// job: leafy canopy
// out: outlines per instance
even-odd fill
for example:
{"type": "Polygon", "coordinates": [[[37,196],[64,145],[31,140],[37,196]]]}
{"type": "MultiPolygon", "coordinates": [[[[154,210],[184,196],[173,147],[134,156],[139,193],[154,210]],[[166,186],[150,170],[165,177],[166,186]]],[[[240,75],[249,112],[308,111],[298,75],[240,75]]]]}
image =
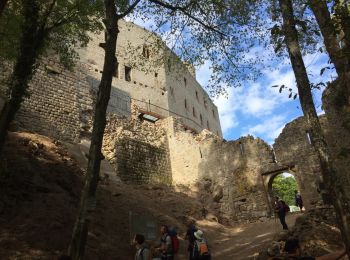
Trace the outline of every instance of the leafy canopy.
{"type": "MultiPolygon", "coordinates": [[[[39,7],[39,21],[37,31],[43,30],[47,36],[41,54],[48,54],[49,51],[54,51],[59,57],[61,62],[69,68],[73,65],[78,56],[75,50],[77,47],[86,45],[90,39],[89,32],[96,32],[102,30],[101,18],[103,14],[103,0],[49,0],[33,0],[39,7]]],[[[25,4],[31,4],[24,0],[13,0],[8,2],[3,14],[0,18],[0,58],[11,60],[15,60],[19,53],[19,43],[24,21],[23,14],[23,8],[25,4]]]]}
{"type": "Polygon", "coordinates": [[[274,178],[272,185],[272,190],[274,194],[275,195],[279,197],[283,200],[289,205],[295,205],[295,197],[294,199],[295,194],[295,190],[298,190],[298,187],[295,178],[290,176],[286,177],[285,177],[281,174],[274,178]]]}

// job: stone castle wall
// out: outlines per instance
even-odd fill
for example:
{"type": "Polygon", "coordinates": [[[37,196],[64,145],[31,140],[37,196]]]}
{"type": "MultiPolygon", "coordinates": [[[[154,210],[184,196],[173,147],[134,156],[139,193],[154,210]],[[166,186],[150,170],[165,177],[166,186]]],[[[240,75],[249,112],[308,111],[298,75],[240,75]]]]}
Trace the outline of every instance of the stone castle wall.
{"type": "MultiPolygon", "coordinates": [[[[94,105],[94,101],[98,86],[99,81],[94,78],[88,73],[89,68],[78,64],[73,71],[68,71],[54,59],[42,59],[29,85],[28,94],[16,116],[16,127],[20,129],[31,131],[69,142],[78,142],[81,138],[90,136],[91,131],[91,122],[94,105]]],[[[127,95],[114,87],[112,87],[111,94],[111,99],[108,106],[108,112],[131,117],[131,102],[127,95]]],[[[7,78],[11,69],[11,64],[4,62],[0,62],[0,66],[3,68],[0,72],[0,82],[4,82],[7,78]]],[[[5,84],[0,84],[0,91],[5,97],[5,84]]]]}
{"type": "Polygon", "coordinates": [[[110,114],[108,117],[108,121],[105,132],[103,146],[103,152],[106,157],[115,168],[116,172],[122,181],[136,183],[161,183],[171,185],[172,179],[169,152],[166,136],[166,131],[161,125],[161,120],[155,124],[145,121],[141,121],[137,118],[130,119],[110,114]]]}
{"type": "MultiPolygon", "coordinates": [[[[78,67],[74,72],[69,72],[62,68],[63,67],[53,60],[47,59],[38,67],[30,83],[28,91],[29,95],[24,101],[16,116],[16,120],[18,127],[63,140],[73,141],[77,141],[83,131],[83,126],[86,121],[84,114],[92,111],[93,95],[93,91],[84,79],[84,75],[78,67]]],[[[1,70],[0,77],[5,80],[8,75],[5,70],[1,70]]],[[[9,71],[10,65],[8,64],[2,64],[2,66],[6,65],[9,71]]]]}
{"type": "MultiPolygon", "coordinates": [[[[289,123],[285,127],[282,132],[276,140],[273,146],[275,153],[277,162],[281,165],[290,167],[285,171],[292,174],[295,178],[303,198],[304,198],[304,204],[307,209],[314,207],[320,201],[319,186],[322,182],[322,178],[320,173],[320,169],[318,156],[312,143],[312,137],[306,122],[302,116],[289,123]]],[[[325,117],[321,117],[322,121],[324,121],[325,117]]]]}
{"type": "Polygon", "coordinates": [[[333,163],[337,173],[337,180],[343,187],[347,200],[350,201],[350,73],[348,73],[343,80],[343,84],[338,80],[329,85],[329,87],[324,91],[322,100],[323,102],[323,107],[326,112],[327,118],[326,122],[325,133],[330,150],[332,155],[333,163]]]}

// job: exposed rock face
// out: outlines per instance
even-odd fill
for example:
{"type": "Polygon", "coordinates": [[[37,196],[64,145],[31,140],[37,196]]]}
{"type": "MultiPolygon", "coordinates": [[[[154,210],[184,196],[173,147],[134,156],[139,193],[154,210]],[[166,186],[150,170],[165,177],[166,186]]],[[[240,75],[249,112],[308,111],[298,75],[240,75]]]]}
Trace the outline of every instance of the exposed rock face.
{"type": "Polygon", "coordinates": [[[339,250],[342,245],[342,240],[340,231],[337,226],[337,222],[334,210],[331,208],[319,208],[317,209],[313,209],[306,213],[305,213],[298,218],[293,229],[288,232],[281,232],[281,234],[277,236],[265,252],[261,252],[259,259],[268,259],[268,256],[278,257],[278,259],[291,259],[286,256],[284,250],[285,242],[289,239],[298,239],[302,255],[305,256],[310,256],[317,257],[339,250]]]}

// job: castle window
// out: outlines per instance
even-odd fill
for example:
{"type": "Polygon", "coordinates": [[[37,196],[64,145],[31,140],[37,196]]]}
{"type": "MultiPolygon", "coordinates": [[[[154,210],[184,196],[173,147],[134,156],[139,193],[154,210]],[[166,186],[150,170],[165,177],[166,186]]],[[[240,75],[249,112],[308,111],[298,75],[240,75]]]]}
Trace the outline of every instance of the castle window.
{"type": "Polygon", "coordinates": [[[171,71],[171,61],[169,58],[167,61],[168,71],[171,71]]]}
{"type": "Polygon", "coordinates": [[[204,106],[206,110],[207,108],[207,102],[205,98],[203,99],[204,101],[204,106]]]}
{"type": "Polygon", "coordinates": [[[197,100],[199,100],[198,93],[196,90],[195,92],[197,100]]]}
{"type": "Polygon", "coordinates": [[[196,117],[196,111],[194,107],[193,108],[193,116],[196,117]]]}
{"type": "Polygon", "coordinates": [[[214,118],[216,118],[214,109],[212,109],[212,113],[214,118]]]}
{"type": "Polygon", "coordinates": [[[239,142],[239,144],[241,155],[244,155],[244,146],[242,142],[239,142]]]}
{"type": "Polygon", "coordinates": [[[127,81],[131,81],[131,67],[125,66],[125,80],[127,81]]]}
{"type": "Polygon", "coordinates": [[[115,69],[113,75],[113,76],[117,78],[119,77],[119,64],[117,61],[115,65],[115,69]]]}
{"type": "Polygon", "coordinates": [[[200,123],[203,127],[203,119],[201,113],[200,116],[200,123]]]}
{"type": "Polygon", "coordinates": [[[145,58],[149,59],[150,55],[149,49],[148,46],[144,45],[143,44],[143,48],[142,53],[145,58]]]}
{"type": "Polygon", "coordinates": [[[187,80],[184,76],[184,86],[187,87],[187,80]]]}
{"type": "Polygon", "coordinates": [[[184,103],[185,108],[187,111],[188,107],[187,104],[187,100],[185,98],[184,103]]]}
{"type": "Polygon", "coordinates": [[[310,132],[308,131],[306,131],[307,139],[310,145],[311,143],[312,145],[312,136],[310,132]]]}
{"type": "Polygon", "coordinates": [[[210,132],[210,128],[209,121],[207,121],[207,128],[210,132]]]}
{"type": "Polygon", "coordinates": [[[155,73],[155,78],[159,77],[158,76],[158,73],[156,71],[155,73]]]}

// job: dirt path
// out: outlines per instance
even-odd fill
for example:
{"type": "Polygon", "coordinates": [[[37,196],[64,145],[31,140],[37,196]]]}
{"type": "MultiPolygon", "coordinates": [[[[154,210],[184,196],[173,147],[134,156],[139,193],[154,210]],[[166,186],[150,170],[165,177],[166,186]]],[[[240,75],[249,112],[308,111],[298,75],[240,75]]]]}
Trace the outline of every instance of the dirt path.
{"type": "MultiPolygon", "coordinates": [[[[266,222],[247,224],[242,224],[231,228],[225,227],[219,224],[207,221],[199,221],[198,225],[205,233],[212,247],[213,255],[213,259],[218,260],[231,260],[250,259],[256,253],[267,247],[272,240],[274,236],[282,230],[279,220],[270,220],[266,222]]],[[[293,226],[298,215],[294,214],[295,215],[288,215],[286,219],[289,227],[293,226]]]]}

